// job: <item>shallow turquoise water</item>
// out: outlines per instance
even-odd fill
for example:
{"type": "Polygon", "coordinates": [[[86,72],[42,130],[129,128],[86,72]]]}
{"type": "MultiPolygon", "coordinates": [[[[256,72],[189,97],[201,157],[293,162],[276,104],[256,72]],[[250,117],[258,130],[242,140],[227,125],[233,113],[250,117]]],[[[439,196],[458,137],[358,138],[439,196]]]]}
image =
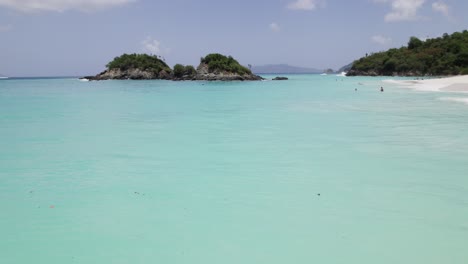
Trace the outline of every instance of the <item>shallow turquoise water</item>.
{"type": "Polygon", "coordinates": [[[383,94],[379,92],[381,78],[347,78],[313,75],[291,75],[291,80],[283,82],[212,82],[123,81],[83,82],[72,79],[2,80],[0,87],[0,263],[270,263],[435,263],[466,264],[468,259],[468,105],[438,100],[445,94],[417,92],[388,86],[383,94]]]}

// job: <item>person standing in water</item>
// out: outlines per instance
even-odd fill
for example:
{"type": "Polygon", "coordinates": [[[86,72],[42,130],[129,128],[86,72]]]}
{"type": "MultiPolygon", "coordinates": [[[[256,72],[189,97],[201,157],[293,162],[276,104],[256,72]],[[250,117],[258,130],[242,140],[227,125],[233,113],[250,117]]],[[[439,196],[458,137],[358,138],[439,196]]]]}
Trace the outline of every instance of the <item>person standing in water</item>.
{"type": "Polygon", "coordinates": [[[382,92],[384,92],[384,90],[382,86],[380,90],[382,92]]]}

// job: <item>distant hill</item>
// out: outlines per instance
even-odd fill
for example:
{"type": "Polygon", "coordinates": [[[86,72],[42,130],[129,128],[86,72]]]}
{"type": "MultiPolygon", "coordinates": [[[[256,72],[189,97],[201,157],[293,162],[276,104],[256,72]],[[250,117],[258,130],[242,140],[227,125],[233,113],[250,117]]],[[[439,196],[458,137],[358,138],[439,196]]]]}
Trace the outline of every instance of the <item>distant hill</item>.
{"type": "Polygon", "coordinates": [[[349,76],[412,76],[435,75],[449,75],[468,74],[468,30],[461,32],[456,32],[450,35],[445,33],[442,37],[432,39],[422,40],[415,37],[411,37],[406,47],[402,47],[398,49],[394,48],[384,52],[375,53],[355,61],[351,69],[348,73],[349,76]]]}
{"type": "Polygon", "coordinates": [[[340,68],[337,72],[338,73],[344,72],[348,72],[352,67],[353,66],[353,62],[350,63],[340,68]]]}
{"type": "Polygon", "coordinates": [[[251,70],[255,73],[260,74],[260,73],[265,74],[276,74],[280,73],[285,74],[291,74],[318,73],[322,73],[325,71],[321,70],[312,68],[298,67],[285,64],[273,64],[271,65],[257,66],[253,66],[251,70]]]}

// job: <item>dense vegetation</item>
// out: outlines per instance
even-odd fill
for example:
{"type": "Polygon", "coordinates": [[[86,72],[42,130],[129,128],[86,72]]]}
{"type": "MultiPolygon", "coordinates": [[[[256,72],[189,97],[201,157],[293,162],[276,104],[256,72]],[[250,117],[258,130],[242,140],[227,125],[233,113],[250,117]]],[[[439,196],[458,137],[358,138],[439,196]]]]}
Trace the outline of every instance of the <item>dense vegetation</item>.
{"type": "Polygon", "coordinates": [[[171,72],[170,68],[164,61],[160,60],[157,56],[144,54],[124,54],[121,56],[117,57],[106,65],[108,69],[118,69],[123,70],[134,69],[138,69],[158,73],[163,70],[167,72],[171,72]]]}
{"type": "Polygon", "coordinates": [[[251,71],[247,68],[239,64],[233,57],[229,56],[227,57],[223,55],[215,53],[216,54],[210,54],[203,58],[201,58],[201,63],[207,64],[210,72],[222,72],[224,71],[229,72],[236,73],[240,75],[249,74],[251,74],[251,71]]]}
{"type": "Polygon", "coordinates": [[[180,78],[186,76],[191,77],[189,76],[194,76],[196,75],[196,71],[194,67],[190,65],[185,66],[180,64],[176,64],[174,67],[173,71],[173,75],[178,78],[180,78]]]}
{"type": "Polygon", "coordinates": [[[200,60],[201,62],[197,69],[190,65],[185,66],[181,64],[176,64],[173,70],[158,56],[143,54],[123,54],[107,64],[108,69],[95,76],[86,76],[85,79],[90,80],[107,80],[111,79],[126,80],[154,80],[154,79],[179,81],[184,80],[229,81],[247,81],[263,80],[260,76],[252,74],[250,70],[245,67],[240,65],[234,58],[225,56],[220,54],[210,54],[200,60]]]}
{"type": "Polygon", "coordinates": [[[456,32],[450,35],[445,34],[441,37],[423,41],[415,37],[411,37],[407,47],[402,47],[398,49],[394,48],[384,52],[375,53],[355,61],[349,75],[400,75],[405,76],[428,75],[449,75],[468,74],[468,30],[461,32],[456,32]]]}

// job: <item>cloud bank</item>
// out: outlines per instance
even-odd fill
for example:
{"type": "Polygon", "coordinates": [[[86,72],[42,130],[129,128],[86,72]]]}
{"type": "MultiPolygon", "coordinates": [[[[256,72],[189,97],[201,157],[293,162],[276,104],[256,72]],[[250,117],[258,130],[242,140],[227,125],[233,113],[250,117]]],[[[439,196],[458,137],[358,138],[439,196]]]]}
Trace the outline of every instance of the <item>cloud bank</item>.
{"type": "Polygon", "coordinates": [[[0,0],[0,6],[6,7],[24,12],[37,12],[46,11],[63,12],[69,10],[78,10],[87,12],[104,9],[117,6],[121,6],[136,1],[134,0],[0,0]]]}

